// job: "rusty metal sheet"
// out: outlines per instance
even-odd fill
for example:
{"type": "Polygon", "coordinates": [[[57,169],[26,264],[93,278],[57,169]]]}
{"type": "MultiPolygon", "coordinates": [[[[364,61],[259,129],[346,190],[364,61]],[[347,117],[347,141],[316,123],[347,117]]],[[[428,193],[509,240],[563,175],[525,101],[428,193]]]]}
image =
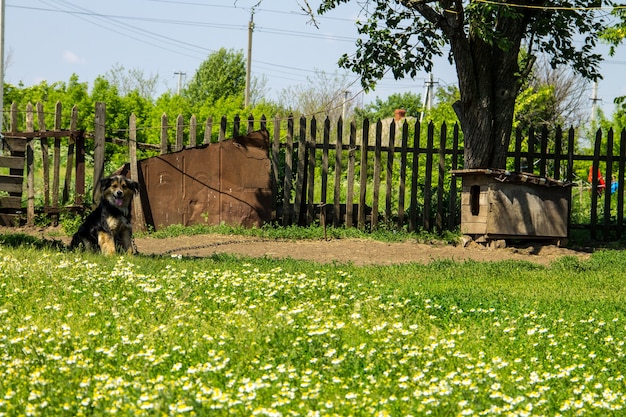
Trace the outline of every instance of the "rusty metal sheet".
{"type": "Polygon", "coordinates": [[[272,195],[271,178],[271,166],[269,158],[269,140],[267,131],[257,131],[234,139],[146,159],[138,162],[143,206],[146,222],[156,228],[176,224],[186,225],[201,224],[217,225],[222,223],[240,225],[248,227],[259,226],[271,220],[272,195]]]}

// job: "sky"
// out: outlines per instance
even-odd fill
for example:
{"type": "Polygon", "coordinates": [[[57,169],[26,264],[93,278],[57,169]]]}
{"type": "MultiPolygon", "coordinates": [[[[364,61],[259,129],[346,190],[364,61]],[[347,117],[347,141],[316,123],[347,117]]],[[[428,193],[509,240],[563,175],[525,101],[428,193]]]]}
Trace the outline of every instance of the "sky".
{"type": "MultiPolygon", "coordinates": [[[[350,97],[354,97],[358,104],[366,104],[394,93],[410,92],[424,95],[429,74],[419,73],[414,79],[394,80],[390,74],[380,81],[375,89],[364,94],[357,75],[338,67],[337,62],[343,53],[352,54],[356,49],[355,42],[358,36],[355,21],[361,15],[359,2],[353,0],[317,19],[318,29],[310,23],[310,17],[301,10],[305,0],[79,0],[5,0],[5,57],[8,61],[4,82],[29,86],[41,83],[68,82],[72,74],[77,74],[80,82],[88,82],[91,89],[95,78],[118,66],[131,70],[140,70],[147,76],[159,76],[158,94],[169,90],[176,92],[180,80],[183,84],[190,79],[208,55],[222,48],[241,50],[245,56],[248,46],[248,24],[254,9],[254,30],[252,38],[252,75],[266,79],[265,92],[270,99],[277,99],[281,92],[290,86],[307,85],[318,70],[332,75],[348,73],[350,97]]],[[[610,116],[614,109],[613,98],[626,95],[626,44],[612,57],[608,57],[608,47],[603,46],[598,50],[607,57],[601,68],[604,79],[599,82],[597,99],[606,115],[610,116]]],[[[434,62],[433,78],[437,85],[457,85],[455,70],[444,57],[434,62]]],[[[592,113],[592,88],[590,84],[588,94],[588,114],[592,113]]],[[[320,1],[310,0],[314,8],[320,1]]]]}

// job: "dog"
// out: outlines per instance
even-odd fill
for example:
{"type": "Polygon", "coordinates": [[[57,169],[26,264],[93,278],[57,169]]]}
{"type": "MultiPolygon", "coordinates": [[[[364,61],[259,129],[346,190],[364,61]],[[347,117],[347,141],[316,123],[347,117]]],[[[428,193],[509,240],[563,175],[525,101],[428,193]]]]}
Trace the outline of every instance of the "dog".
{"type": "Polygon", "coordinates": [[[132,237],[131,214],[131,203],[133,198],[139,191],[139,183],[122,175],[113,175],[100,181],[101,196],[99,204],[95,210],[90,213],[74,235],[70,244],[71,249],[81,248],[85,250],[102,253],[107,256],[114,255],[118,249],[130,255],[135,253],[132,237]]]}

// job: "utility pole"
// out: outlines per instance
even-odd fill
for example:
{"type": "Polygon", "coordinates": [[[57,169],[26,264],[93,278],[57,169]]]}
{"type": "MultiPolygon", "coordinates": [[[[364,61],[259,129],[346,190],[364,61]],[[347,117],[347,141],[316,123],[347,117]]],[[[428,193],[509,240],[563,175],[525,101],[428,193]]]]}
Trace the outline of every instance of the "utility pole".
{"type": "Polygon", "coordinates": [[[342,106],[342,119],[345,127],[346,122],[347,108],[348,99],[350,91],[346,90],[344,92],[344,100],[342,106]]]}
{"type": "Polygon", "coordinates": [[[434,94],[434,85],[437,82],[434,82],[434,78],[432,73],[429,74],[429,79],[426,83],[426,91],[424,97],[422,108],[423,109],[420,115],[420,123],[423,121],[424,115],[426,112],[426,110],[430,111],[432,107],[432,98],[434,94]]]}
{"type": "Polygon", "coordinates": [[[4,104],[3,100],[4,82],[4,63],[5,57],[4,48],[5,18],[5,0],[0,0],[0,140],[3,138],[1,133],[4,128],[4,104]]]}
{"type": "Polygon", "coordinates": [[[245,107],[248,107],[250,103],[251,67],[252,43],[253,34],[254,28],[254,23],[253,19],[254,13],[254,7],[251,12],[249,24],[248,29],[248,39],[247,56],[246,71],[245,94],[245,107]]]}
{"type": "Polygon", "coordinates": [[[181,71],[177,71],[179,72],[174,72],[174,75],[178,75],[178,82],[177,91],[177,95],[180,95],[181,91],[182,79],[182,77],[186,75],[187,74],[181,71]]]}
{"type": "Polygon", "coordinates": [[[592,123],[597,121],[597,112],[598,114],[597,103],[602,100],[598,97],[598,82],[594,80],[591,102],[592,100],[591,119],[592,123]]]}

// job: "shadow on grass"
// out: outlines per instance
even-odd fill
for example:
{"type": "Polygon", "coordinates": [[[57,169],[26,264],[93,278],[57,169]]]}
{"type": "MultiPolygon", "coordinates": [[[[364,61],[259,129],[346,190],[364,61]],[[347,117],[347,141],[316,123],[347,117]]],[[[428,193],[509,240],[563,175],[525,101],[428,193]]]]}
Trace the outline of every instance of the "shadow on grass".
{"type": "Polygon", "coordinates": [[[35,237],[27,234],[19,233],[12,233],[8,234],[0,234],[0,244],[16,248],[25,247],[41,249],[67,250],[67,246],[60,240],[50,240],[48,239],[35,237]]]}

